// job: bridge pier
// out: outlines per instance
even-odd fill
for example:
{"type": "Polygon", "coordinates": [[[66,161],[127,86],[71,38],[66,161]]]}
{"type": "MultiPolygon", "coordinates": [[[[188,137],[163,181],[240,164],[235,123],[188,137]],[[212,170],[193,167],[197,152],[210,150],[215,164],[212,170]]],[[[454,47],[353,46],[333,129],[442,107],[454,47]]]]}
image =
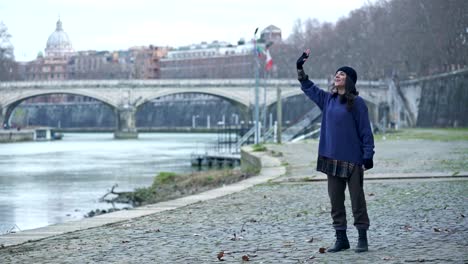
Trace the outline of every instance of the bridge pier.
{"type": "Polygon", "coordinates": [[[3,127],[6,122],[5,118],[6,116],[6,108],[0,106],[0,124],[2,127],[0,129],[3,128],[3,127]]]}
{"type": "Polygon", "coordinates": [[[117,109],[116,112],[117,116],[116,121],[117,119],[116,129],[114,133],[114,139],[134,139],[138,138],[138,133],[136,127],[136,107],[123,107],[117,109]]]}

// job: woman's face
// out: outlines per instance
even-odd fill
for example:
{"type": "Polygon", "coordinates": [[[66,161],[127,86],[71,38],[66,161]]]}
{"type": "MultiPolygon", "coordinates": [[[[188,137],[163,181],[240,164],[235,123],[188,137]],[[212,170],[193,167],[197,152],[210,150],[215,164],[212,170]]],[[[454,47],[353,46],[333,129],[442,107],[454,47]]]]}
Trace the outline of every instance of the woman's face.
{"type": "Polygon", "coordinates": [[[334,82],[334,86],[337,87],[345,87],[346,75],[346,73],[342,71],[338,71],[335,75],[334,82]]]}

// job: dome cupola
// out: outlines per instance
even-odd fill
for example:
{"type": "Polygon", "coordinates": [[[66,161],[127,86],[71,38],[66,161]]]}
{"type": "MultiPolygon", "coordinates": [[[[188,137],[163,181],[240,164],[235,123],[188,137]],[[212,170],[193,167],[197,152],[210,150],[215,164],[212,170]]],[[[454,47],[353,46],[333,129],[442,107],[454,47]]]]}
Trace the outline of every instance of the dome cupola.
{"type": "Polygon", "coordinates": [[[73,51],[72,45],[67,33],[63,30],[62,23],[59,18],[56,24],[56,29],[49,37],[47,41],[46,50],[45,48],[46,57],[67,57],[73,54],[74,50],[73,51]]]}

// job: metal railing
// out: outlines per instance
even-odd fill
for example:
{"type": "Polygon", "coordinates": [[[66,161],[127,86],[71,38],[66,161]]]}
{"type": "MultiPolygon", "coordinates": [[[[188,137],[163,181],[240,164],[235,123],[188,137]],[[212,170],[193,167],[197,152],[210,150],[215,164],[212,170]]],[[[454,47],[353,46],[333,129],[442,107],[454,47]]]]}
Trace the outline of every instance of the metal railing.
{"type": "Polygon", "coordinates": [[[306,128],[321,115],[321,111],[319,107],[314,107],[311,111],[307,112],[300,120],[282,132],[282,141],[285,142],[290,141],[302,131],[306,128]]]}

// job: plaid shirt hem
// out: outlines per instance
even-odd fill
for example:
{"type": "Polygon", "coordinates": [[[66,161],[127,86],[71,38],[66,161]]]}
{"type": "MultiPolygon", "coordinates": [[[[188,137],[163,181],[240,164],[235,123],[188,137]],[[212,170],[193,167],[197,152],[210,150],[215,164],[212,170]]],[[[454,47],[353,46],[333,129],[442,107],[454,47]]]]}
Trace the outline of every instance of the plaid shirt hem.
{"type": "Polygon", "coordinates": [[[349,178],[352,174],[355,167],[359,168],[359,166],[353,163],[349,162],[342,161],[336,160],[321,156],[319,156],[317,162],[317,171],[319,171],[331,176],[334,176],[342,178],[349,178]]]}

